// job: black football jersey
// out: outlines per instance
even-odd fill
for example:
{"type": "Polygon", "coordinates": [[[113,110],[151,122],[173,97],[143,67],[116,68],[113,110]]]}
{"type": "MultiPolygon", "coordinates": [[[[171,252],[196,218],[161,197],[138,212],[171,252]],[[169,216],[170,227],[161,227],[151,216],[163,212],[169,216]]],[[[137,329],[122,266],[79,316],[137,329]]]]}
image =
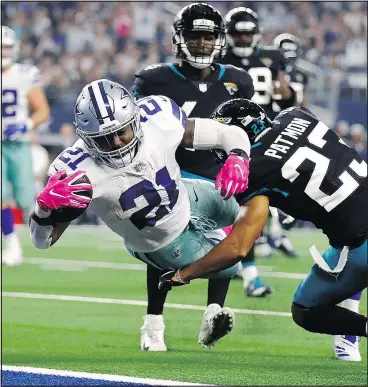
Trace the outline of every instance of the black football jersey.
{"type": "MultiPolygon", "coordinates": [[[[208,118],[217,107],[219,105],[227,100],[240,97],[250,99],[254,92],[252,78],[243,69],[228,65],[214,64],[212,73],[203,81],[192,80],[182,73],[180,66],[176,64],[160,64],[148,67],[136,75],[133,91],[134,97],[139,98],[150,95],[163,95],[169,97],[174,101],[186,112],[189,117],[193,117],[208,118]]],[[[179,147],[176,153],[176,158],[181,169],[185,171],[205,177],[214,180],[221,166],[216,161],[214,153],[208,150],[196,150],[179,147]]]]}
{"type": "Polygon", "coordinates": [[[367,164],[354,149],[349,147],[331,130],[308,110],[301,107],[295,107],[284,110],[276,117],[273,127],[264,131],[256,140],[251,151],[249,188],[243,193],[236,197],[241,205],[257,195],[264,195],[269,197],[271,205],[298,219],[310,221],[329,237],[331,245],[335,247],[349,246],[357,247],[367,238],[368,204],[367,164]]]}
{"type": "Polygon", "coordinates": [[[284,56],[281,51],[273,47],[257,46],[249,57],[241,57],[235,56],[230,47],[228,50],[226,55],[221,61],[221,63],[227,63],[245,69],[253,79],[254,89],[254,95],[252,99],[254,102],[262,106],[265,110],[267,115],[272,119],[275,115],[272,105],[274,101],[274,83],[277,79],[280,71],[285,71],[286,67],[286,62],[284,56]]]}

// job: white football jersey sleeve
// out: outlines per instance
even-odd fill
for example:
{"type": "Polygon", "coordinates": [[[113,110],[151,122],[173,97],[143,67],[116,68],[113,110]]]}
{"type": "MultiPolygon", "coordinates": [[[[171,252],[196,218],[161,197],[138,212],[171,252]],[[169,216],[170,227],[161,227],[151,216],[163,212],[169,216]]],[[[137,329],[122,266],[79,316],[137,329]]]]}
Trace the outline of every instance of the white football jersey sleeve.
{"type": "MultiPolygon", "coordinates": [[[[41,86],[39,70],[35,66],[25,65],[15,63],[6,71],[2,75],[2,131],[9,124],[19,123],[22,124],[26,122],[30,115],[28,100],[29,91],[34,87],[41,86]]],[[[25,141],[27,138],[27,134],[20,139],[25,141]]]]}
{"type": "Polygon", "coordinates": [[[190,216],[190,207],[189,198],[181,179],[180,170],[175,158],[175,152],[183,137],[184,128],[181,114],[168,98],[154,96],[137,101],[141,111],[141,124],[144,136],[136,156],[130,165],[117,169],[112,168],[95,160],[90,157],[82,140],[78,140],[74,145],[61,153],[51,165],[49,171],[50,175],[61,169],[71,172],[78,170],[85,170],[92,183],[93,187],[93,198],[89,208],[93,212],[103,220],[109,228],[123,238],[125,245],[136,252],[153,252],[166,246],[179,236],[188,224],[190,216]]]}

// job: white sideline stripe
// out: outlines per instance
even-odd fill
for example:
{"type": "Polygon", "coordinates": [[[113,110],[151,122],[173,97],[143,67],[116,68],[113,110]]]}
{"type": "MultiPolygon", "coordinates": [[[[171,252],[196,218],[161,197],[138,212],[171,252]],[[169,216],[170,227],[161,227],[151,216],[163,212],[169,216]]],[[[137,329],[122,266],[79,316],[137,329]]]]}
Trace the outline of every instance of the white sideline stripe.
{"type": "Polygon", "coordinates": [[[211,385],[192,383],[168,380],[155,379],[147,378],[141,378],[119,375],[103,374],[83,372],[72,371],[41,368],[28,367],[24,366],[13,366],[3,365],[2,368],[5,371],[9,371],[31,373],[47,375],[68,376],[66,377],[84,378],[107,381],[109,381],[139,383],[147,385],[156,385],[160,386],[163,385],[167,386],[178,385],[207,386],[211,386],[211,385]]]}
{"type": "Polygon", "coordinates": [[[24,263],[34,264],[38,264],[55,265],[60,266],[61,264],[75,266],[81,266],[95,268],[102,268],[124,270],[146,270],[146,265],[142,264],[131,264],[117,263],[107,262],[85,261],[75,260],[52,258],[45,258],[29,257],[24,259],[24,263]]]}
{"type": "MultiPolygon", "coordinates": [[[[93,303],[113,304],[128,305],[143,306],[147,306],[147,301],[134,300],[114,299],[93,297],[73,296],[65,295],[43,294],[30,293],[14,292],[3,292],[2,295],[4,297],[27,298],[32,299],[46,299],[67,301],[71,301],[93,303]]],[[[236,313],[242,314],[263,315],[271,315],[276,316],[291,317],[291,313],[287,312],[267,311],[259,310],[237,309],[231,309],[236,313]]],[[[185,304],[177,304],[167,303],[164,307],[169,308],[191,310],[199,310],[203,311],[207,308],[204,306],[185,304]]]]}
{"type": "MultiPolygon", "coordinates": [[[[29,264],[46,265],[53,265],[58,266],[63,265],[93,268],[115,269],[120,270],[129,270],[146,271],[146,265],[142,264],[118,263],[87,261],[73,260],[53,258],[49,258],[27,257],[29,258],[24,258],[24,262],[29,264]]],[[[276,272],[272,272],[266,269],[262,270],[262,267],[258,267],[260,269],[260,274],[264,277],[282,278],[293,279],[304,279],[307,274],[298,273],[276,272]]]]}

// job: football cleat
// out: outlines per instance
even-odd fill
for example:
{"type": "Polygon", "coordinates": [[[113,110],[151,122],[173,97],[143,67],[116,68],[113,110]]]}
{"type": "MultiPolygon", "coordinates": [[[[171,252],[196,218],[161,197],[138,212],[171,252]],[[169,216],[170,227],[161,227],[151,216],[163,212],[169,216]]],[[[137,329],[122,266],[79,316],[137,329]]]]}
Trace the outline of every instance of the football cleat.
{"type": "Polygon", "coordinates": [[[264,284],[262,280],[257,275],[257,277],[251,280],[248,284],[246,288],[244,289],[247,296],[250,297],[264,297],[273,292],[273,288],[271,286],[264,284]]]}
{"type": "Polygon", "coordinates": [[[267,239],[267,237],[263,236],[261,236],[261,237],[257,239],[254,246],[255,246],[255,253],[256,257],[263,257],[261,258],[271,257],[273,253],[272,248],[268,242],[267,239]]]}
{"type": "Polygon", "coordinates": [[[276,244],[276,248],[286,255],[287,257],[292,258],[297,258],[298,256],[293,247],[290,240],[287,236],[282,236],[276,244]]]}
{"type": "Polygon", "coordinates": [[[334,348],[335,356],[340,360],[354,362],[358,362],[362,360],[359,350],[359,343],[360,339],[358,336],[342,335],[334,335],[334,348]]]}
{"type": "Polygon", "coordinates": [[[201,327],[198,340],[198,344],[207,347],[214,346],[217,341],[229,333],[233,328],[235,324],[235,316],[233,311],[229,307],[221,308],[221,306],[217,304],[209,304],[204,313],[201,327]]]}
{"type": "Polygon", "coordinates": [[[6,243],[6,247],[2,250],[2,264],[4,264],[8,266],[16,266],[22,264],[23,260],[23,255],[21,246],[18,238],[16,234],[12,234],[12,236],[7,237],[6,243]]]}
{"type": "Polygon", "coordinates": [[[167,347],[164,341],[164,336],[165,326],[162,315],[146,315],[143,326],[141,328],[140,346],[141,350],[148,351],[159,352],[163,352],[167,351],[167,347]]]}

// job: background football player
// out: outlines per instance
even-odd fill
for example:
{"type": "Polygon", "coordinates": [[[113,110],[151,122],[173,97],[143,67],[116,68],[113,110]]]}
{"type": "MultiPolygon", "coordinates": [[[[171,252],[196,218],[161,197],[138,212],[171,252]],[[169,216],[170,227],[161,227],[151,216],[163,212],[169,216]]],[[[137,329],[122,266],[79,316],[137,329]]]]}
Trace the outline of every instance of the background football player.
{"type": "Polygon", "coordinates": [[[1,224],[4,241],[4,248],[2,252],[2,263],[9,265],[16,265],[22,263],[22,251],[20,243],[14,229],[14,221],[10,206],[10,202],[12,195],[18,207],[24,211],[24,215],[27,216],[33,204],[35,193],[30,142],[27,133],[49,119],[49,107],[44,93],[41,87],[38,69],[34,66],[24,65],[15,62],[18,54],[19,44],[15,32],[6,26],[2,26],[2,53],[1,60],[2,82],[2,105],[1,109],[2,123],[2,201],[1,224]]]}
{"type": "Polygon", "coordinates": [[[286,78],[295,93],[295,97],[293,101],[292,99],[278,101],[278,105],[280,106],[280,110],[293,106],[300,106],[307,107],[307,93],[306,88],[308,84],[308,75],[297,65],[297,61],[302,54],[302,47],[299,39],[292,34],[284,33],[279,35],[275,38],[273,43],[275,47],[283,53],[287,64],[285,70],[286,78]]]}
{"type": "MultiPolygon", "coordinates": [[[[214,63],[225,55],[226,45],[225,27],[221,14],[212,6],[202,3],[193,3],[181,9],[176,16],[172,27],[173,53],[179,59],[179,63],[169,64],[157,64],[150,66],[137,74],[133,90],[134,95],[138,98],[149,95],[165,95],[172,99],[191,117],[209,117],[218,104],[235,97],[251,98],[253,94],[252,78],[244,70],[227,65],[214,63]]],[[[148,300],[147,315],[142,329],[141,348],[149,348],[149,350],[166,350],[166,346],[163,341],[164,326],[162,313],[166,296],[166,292],[158,290],[157,284],[161,272],[152,266],[147,266],[147,280],[148,300]],[[159,340],[154,340],[159,336],[154,332],[160,332],[159,340]]],[[[178,148],[176,155],[183,177],[214,180],[219,170],[219,165],[216,161],[215,155],[210,151],[178,148]]],[[[208,285],[208,305],[215,304],[223,306],[229,286],[229,279],[210,279],[208,285]]],[[[259,278],[254,278],[248,287],[248,296],[256,296],[267,293],[268,289],[259,278]]]]}
{"type": "Polygon", "coordinates": [[[233,265],[249,248],[266,221],[270,204],[297,218],[310,221],[328,237],[330,246],[321,256],[314,245],[309,250],[316,263],[309,274],[301,283],[295,293],[292,306],[292,314],[295,322],[308,331],[334,335],[334,347],[336,358],[347,361],[361,361],[358,345],[358,336],[367,336],[367,318],[357,312],[362,291],[367,287],[368,268],[367,264],[368,208],[366,197],[368,192],[367,164],[354,149],[349,147],[330,129],[305,108],[295,107],[282,111],[273,123],[265,114],[262,108],[251,101],[239,99],[221,104],[212,117],[244,128],[253,145],[250,169],[250,182],[247,192],[236,196],[239,204],[248,203],[247,212],[240,222],[236,222],[230,235],[202,259],[180,271],[180,280],[184,283],[197,275],[203,275],[233,265]],[[343,301],[342,308],[336,305],[343,301]]]}

